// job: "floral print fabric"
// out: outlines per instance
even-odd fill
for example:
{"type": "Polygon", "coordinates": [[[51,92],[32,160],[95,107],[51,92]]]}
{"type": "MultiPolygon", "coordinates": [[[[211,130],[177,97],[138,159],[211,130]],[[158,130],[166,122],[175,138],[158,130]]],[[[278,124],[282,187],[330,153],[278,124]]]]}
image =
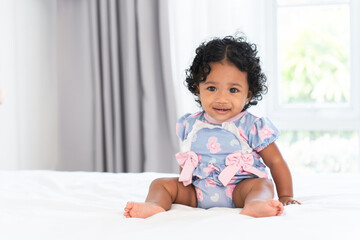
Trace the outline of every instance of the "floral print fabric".
{"type": "Polygon", "coordinates": [[[205,112],[200,112],[193,114],[187,114],[180,118],[176,127],[177,135],[183,143],[191,133],[192,137],[191,142],[191,153],[195,153],[197,157],[197,166],[193,167],[192,178],[188,183],[192,183],[196,188],[198,202],[198,207],[204,208],[217,207],[234,207],[232,200],[232,192],[238,182],[244,179],[257,177],[263,173],[266,175],[266,167],[258,153],[278,138],[279,132],[269,119],[257,117],[246,111],[244,111],[231,123],[235,124],[237,133],[223,128],[221,124],[216,124],[209,121],[205,112]],[[227,185],[222,184],[218,177],[221,172],[227,167],[226,162],[227,156],[236,152],[241,151],[244,145],[240,141],[246,142],[251,149],[251,154],[253,159],[251,168],[256,168],[258,175],[245,171],[242,167],[235,174],[227,185]],[[203,128],[192,132],[194,125],[198,121],[217,126],[216,128],[203,128]]]}

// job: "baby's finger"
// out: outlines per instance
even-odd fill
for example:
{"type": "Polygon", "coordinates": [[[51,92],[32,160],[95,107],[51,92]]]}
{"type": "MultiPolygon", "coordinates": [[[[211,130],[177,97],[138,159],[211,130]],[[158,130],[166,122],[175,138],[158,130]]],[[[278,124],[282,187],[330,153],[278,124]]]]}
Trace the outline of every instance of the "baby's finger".
{"type": "Polygon", "coordinates": [[[293,204],[297,204],[301,205],[301,203],[295,200],[291,200],[290,203],[293,204]]]}

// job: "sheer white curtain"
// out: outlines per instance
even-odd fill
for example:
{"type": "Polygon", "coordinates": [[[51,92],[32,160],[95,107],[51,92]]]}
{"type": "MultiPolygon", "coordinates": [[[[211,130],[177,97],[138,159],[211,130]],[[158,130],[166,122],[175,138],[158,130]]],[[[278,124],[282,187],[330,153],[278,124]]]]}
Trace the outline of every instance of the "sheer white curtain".
{"type": "MultiPolygon", "coordinates": [[[[189,67],[194,56],[196,47],[202,42],[210,39],[214,37],[222,37],[235,34],[240,31],[247,36],[248,40],[257,44],[262,61],[266,62],[267,53],[265,48],[266,38],[266,0],[200,0],[196,1],[188,0],[177,0],[173,1],[169,1],[170,7],[170,13],[172,26],[171,30],[172,54],[173,70],[174,68],[175,93],[177,97],[177,114],[180,116],[187,112],[193,112],[199,110],[192,96],[183,84],[185,79],[185,70],[189,67]]],[[[250,108],[252,112],[265,113],[265,105],[260,102],[259,106],[250,108]]],[[[266,64],[263,65],[266,72],[266,64]]]]}

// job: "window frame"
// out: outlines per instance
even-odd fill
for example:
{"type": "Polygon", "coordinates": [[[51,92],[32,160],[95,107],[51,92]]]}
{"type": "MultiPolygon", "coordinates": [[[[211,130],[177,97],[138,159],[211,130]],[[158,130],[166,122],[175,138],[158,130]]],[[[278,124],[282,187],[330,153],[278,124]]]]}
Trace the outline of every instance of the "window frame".
{"type": "Polygon", "coordinates": [[[269,89],[267,105],[268,114],[281,129],[288,130],[358,130],[360,134],[360,94],[356,94],[360,92],[360,70],[355,67],[360,65],[360,48],[358,43],[360,42],[360,29],[357,30],[356,23],[360,22],[360,18],[358,13],[360,13],[360,2],[355,0],[341,1],[337,0],[315,1],[310,4],[299,3],[298,6],[339,4],[339,3],[348,2],[350,10],[350,90],[350,100],[348,104],[334,104],[327,106],[300,104],[296,105],[284,104],[280,103],[280,76],[281,72],[277,43],[277,13],[278,5],[277,0],[266,1],[268,11],[266,16],[267,34],[267,48],[266,68],[269,69],[268,75],[269,83],[269,89]],[[276,61],[271,60],[276,58],[276,61]]]}

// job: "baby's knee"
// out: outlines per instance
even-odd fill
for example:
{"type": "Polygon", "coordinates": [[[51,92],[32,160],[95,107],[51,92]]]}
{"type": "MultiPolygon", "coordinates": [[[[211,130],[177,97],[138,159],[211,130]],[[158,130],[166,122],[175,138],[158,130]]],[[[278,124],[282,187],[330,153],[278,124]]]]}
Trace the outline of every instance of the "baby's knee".
{"type": "Polygon", "coordinates": [[[151,187],[170,187],[175,185],[176,187],[177,181],[178,183],[177,178],[158,178],[154,180],[153,180],[150,186],[151,187]]]}
{"type": "Polygon", "coordinates": [[[257,184],[263,187],[270,188],[268,189],[273,189],[274,187],[273,181],[271,179],[263,178],[258,178],[257,180],[257,184]]]}

